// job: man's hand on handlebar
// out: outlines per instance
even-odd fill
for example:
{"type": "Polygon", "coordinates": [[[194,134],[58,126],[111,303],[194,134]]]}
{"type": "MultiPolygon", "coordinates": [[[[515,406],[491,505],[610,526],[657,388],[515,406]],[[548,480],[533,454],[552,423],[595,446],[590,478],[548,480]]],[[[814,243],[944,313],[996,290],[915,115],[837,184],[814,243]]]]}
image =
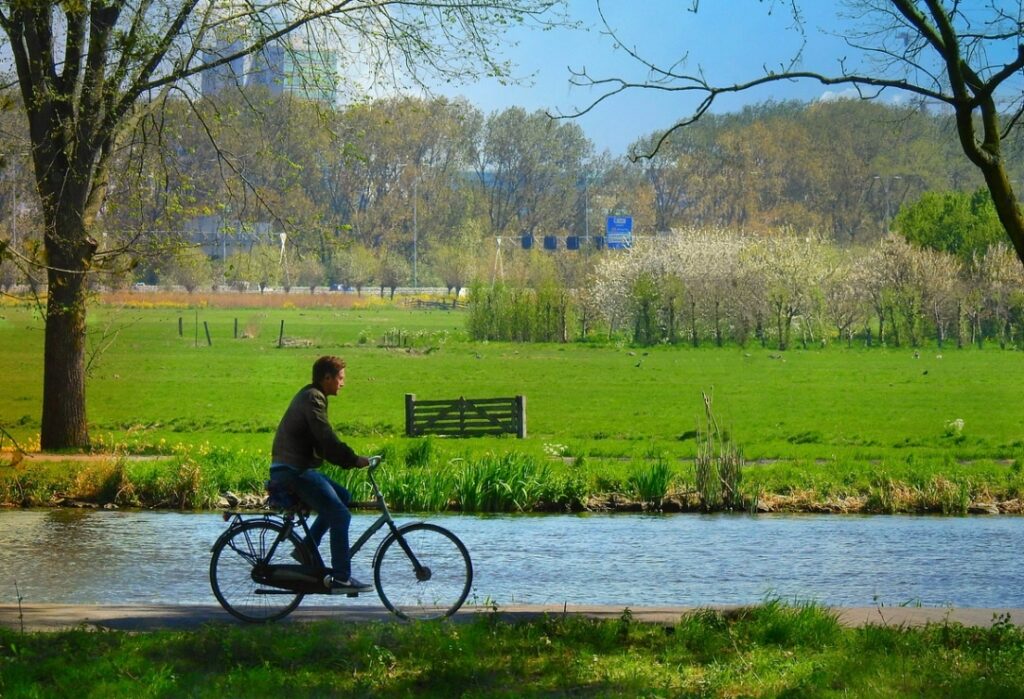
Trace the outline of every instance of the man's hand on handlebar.
{"type": "Polygon", "coordinates": [[[357,468],[373,468],[379,465],[382,460],[382,456],[377,455],[369,457],[359,456],[357,460],[357,468]]]}

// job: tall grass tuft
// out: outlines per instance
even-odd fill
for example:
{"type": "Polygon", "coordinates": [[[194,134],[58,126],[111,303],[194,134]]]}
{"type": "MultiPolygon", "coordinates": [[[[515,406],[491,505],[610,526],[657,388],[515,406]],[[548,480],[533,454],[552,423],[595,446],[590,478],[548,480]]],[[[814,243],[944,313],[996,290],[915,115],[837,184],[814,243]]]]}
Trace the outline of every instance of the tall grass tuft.
{"type": "MultiPolygon", "coordinates": [[[[551,472],[546,465],[537,465],[528,455],[514,453],[452,459],[448,464],[417,467],[387,462],[377,473],[378,481],[390,507],[403,511],[431,512],[453,510],[468,512],[514,512],[553,508],[571,510],[579,509],[589,494],[586,479],[580,474],[559,475],[551,472]]],[[[369,501],[371,493],[363,470],[346,471],[330,468],[328,474],[349,490],[356,501],[369,501]]]]}
{"type": "Polygon", "coordinates": [[[517,451],[500,455],[489,455],[477,461],[468,463],[454,474],[454,491],[460,508],[466,512],[504,512],[527,511],[534,509],[551,494],[550,486],[552,479],[546,464],[538,465],[529,457],[517,451]]]}
{"type": "Polygon", "coordinates": [[[632,493],[643,502],[660,509],[660,508],[672,485],[674,478],[670,468],[664,459],[660,458],[652,465],[640,468],[632,473],[629,477],[627,483],[632,493]]]}
{"type": "Polygon", "coordinates": [[[770,598],[761,605],[744,610],[740,615],[747,623],[744,631],[748,640],[760,645],[771,645],[783,647],[823,648],[835,644],[843,633],[837,614],[820,604],[809,602],[787,604],[776,598],[770,598]]]}
{"type": "Polygon", "coordinates": [[[420,468],[428,466],[434,463],[437,457],[437,451],[433,439],[426,437],[426,438],[415,440],[410,446],[406,452],[405,457],[405,464],[410,467],[415,468],[420,468]]]}
{"type": "Polygon", "coordinates": [[[706,511],[721,509],[738,510],[743,508],[743,497],[740,491],[744,461],[741,450],[733,443],[729,435],[721,431],[712,410],[711,399],[706,393],[701,392],[705,406],[706,426],[703,431],[698,430],[698,448],[695,460],[695,476],[696,488],[701,507],[706,511]]]}

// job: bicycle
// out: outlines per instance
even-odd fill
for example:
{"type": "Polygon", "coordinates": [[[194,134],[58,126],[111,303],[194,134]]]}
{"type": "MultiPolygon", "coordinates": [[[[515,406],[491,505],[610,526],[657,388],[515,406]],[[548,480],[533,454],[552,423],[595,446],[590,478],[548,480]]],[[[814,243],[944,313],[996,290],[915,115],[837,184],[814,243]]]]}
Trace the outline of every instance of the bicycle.
{"type": "MultiPolygon", "coordinates": [[[[317,548],[309,545],[308,508],[292,495],[291,501],[272,491],[267,503],[278,511],[249,516],[226,510],[223,518],[231,524],[211,548],[210,581],[215,596],[227,612],[244,621],[259,623],[281,619],[295,610],[306,594],[343,594],[355,598],[359,593],[344,589],[330,589],[331,577],[317,548]],[[297,529],[304,533],[303,539],[298,538],[297,529]]],[[[370,457],[368,478],[380,515],[351,546],[350,555],[354,556],[383,526],[390,530],[375,552],[372,565],[375,590],[386,608],[402,619],[436,619],[452,615],[461,607],[469,593],[473,577],[472,563],[467,549],[460,539],[449,530],[434,524],[419,522],[397,525],[391,515],[374,474],[383,459],[379,456],[370,457]]]]}

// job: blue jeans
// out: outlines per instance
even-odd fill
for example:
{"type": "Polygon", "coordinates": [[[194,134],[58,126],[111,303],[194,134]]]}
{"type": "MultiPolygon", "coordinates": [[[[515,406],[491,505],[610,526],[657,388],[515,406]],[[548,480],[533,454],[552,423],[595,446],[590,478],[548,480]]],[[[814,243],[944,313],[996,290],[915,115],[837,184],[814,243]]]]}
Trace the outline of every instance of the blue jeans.
{"type": "Polygon", "coordinates": [[[336,579],[347,580],[350,576],[349,545],[349,528],[351,517],[348,507],[351,497],[347,489],[336,483],[318,470],[312,469],[300,472],[291,468],[272,468],[283,464],[272,464],[271,479],[289,485],[293,490],[317,515],[309,531],[309,537],[313,546],[318,548],[325,533],[330,530],[331,560],[331,570],[336,579]]]}

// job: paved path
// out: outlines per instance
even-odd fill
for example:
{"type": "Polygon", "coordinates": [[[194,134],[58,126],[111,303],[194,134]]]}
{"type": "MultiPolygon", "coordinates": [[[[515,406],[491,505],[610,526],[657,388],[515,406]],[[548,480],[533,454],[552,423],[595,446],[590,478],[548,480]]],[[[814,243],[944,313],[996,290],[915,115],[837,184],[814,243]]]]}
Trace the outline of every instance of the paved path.
{"type": "MultiPolygon", "coordinates": [[[[210,623],[242,624],[216,605],[61,605],[28,604],[22,605],[0,604],[0,626],[29,631],[50,631],[78,627],[141,631],[161,629],[191,629],[210,623]]],[[[928,607],[845,607],[833,609],[838,613],[840,622],[847,626],[879,625],[912,627],[932,623],[952,622],[970,626],[988,627],[996,619],[1008,614],[1015,625],[1024,626],[1024,609],[939,608],[928,607]]],[[[286,619],[291,623],[333,619],[343,621],[388,621],[396,618],[379,605],[353,605],[333,607],[302,606],[286,619]]],[[[518,605],[500,609],[499,614],[508,621],[531,619],[544,614],[576,614],[598,619],[617,619],[623,612],[623,608],[616,606],[568,606],[518,605]]],[[[630,608],[634,620],[651,623],[672,624],[684,614],[695,611],[695,607],[630,608]]],[[[456,621],[465,621],[480,613],[493,613],[489,607],[463,608],[456,615],[456,621]]],[[[711,608],[727,613],[740,608],[735,606],[715,606],[711,608]]]]}

